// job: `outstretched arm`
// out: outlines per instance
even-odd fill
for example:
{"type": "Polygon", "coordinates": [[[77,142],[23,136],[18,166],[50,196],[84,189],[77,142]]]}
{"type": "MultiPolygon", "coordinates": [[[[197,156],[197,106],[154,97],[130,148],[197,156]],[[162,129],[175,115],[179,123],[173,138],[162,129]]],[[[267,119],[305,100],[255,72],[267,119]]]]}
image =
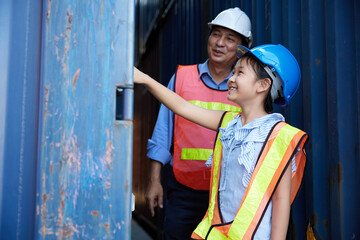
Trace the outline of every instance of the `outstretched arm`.
{"type": "Polygon", "coordinates": [[[176,114],[186,119],[202,126],[213,130],[217,130],[223,111],[215,110],[211,110],[202,108],[188,102],[178,95],[139,70],[134,67],[134,82],[140,84],[144,84],[155,97],[167,107],[176,114]]]}

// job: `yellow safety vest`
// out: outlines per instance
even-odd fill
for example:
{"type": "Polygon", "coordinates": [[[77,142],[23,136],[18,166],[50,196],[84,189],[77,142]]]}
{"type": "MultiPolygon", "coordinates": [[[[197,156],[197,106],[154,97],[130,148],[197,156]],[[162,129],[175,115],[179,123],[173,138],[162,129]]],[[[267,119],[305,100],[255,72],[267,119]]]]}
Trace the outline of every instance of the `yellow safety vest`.
{"type": "MultiPolygon", "coordinates": [[[[263,213],[265,212],[278,183],[281,179],[283,173],[291,162],[298,149],[302,150],[295,156],[296,172],[292,173],[291,184],[291,203],[292,203],[299,189],[302,179],[306,162],[306,155],[304,149],[304,145],[308,137],[306,133],[283,122],[278,122],[270,132],[261,152],[240,206],[233,222],[224,224],[220,216],[218,198],[218,190],[220,175],[220,169],[222,157],[222,145],[219,139],[221,133],[218,132],[213,155],[212,170],[209,205],[207,212],[201,223],[197,227],[192,235],[192,239],[205,239],[212,240],[235,239],[252,239],[261,220],[263,213]]],[[[227,112],[222,119],[221,127],[226,127],[227,123],[240,113],[227,112]]]]}

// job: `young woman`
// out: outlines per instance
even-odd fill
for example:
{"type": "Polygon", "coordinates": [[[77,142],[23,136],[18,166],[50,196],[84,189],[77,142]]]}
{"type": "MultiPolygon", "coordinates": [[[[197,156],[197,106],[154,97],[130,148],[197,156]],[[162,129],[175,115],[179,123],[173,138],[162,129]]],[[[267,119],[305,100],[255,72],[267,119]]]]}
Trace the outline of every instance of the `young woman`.
{"type": "Polygon", "coordinates": [[[236,51],[239,59],[228,82],[228,92],[227,99],[241,106],[242,112],[226,112],[201,108],[186,101],[151,78],[135,68],[134,73],[134,82],[145,85],[155,97],[176,114],[188,120],[210,129],[218,131],[217,137],[213,153],[207,162],[212,168],[209,207],[205,217],[192,234],[192,239],[285,239],[288,226],[291,205],[298,191],[302,179],[306,158],[304,150],[304,145],[307,139],[306,133],[285,123],[284,117],[277,113],[271,113],[273,109],[272,102],[282,107],[286,107],[295,93],[300,83],[300,69],[294,56],[283,46],[269,44],[256,47],[250,50],[243,46],[238,46],[236,51]]]}

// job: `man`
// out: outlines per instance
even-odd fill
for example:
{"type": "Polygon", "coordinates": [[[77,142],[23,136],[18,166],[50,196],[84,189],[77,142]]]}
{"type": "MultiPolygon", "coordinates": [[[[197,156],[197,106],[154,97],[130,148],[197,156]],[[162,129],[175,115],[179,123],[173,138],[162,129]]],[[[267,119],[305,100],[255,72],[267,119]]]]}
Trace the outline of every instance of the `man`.
{"type": "MultiPolygon", "coordinates": [[[[156,125],[152,137],[148,142],[148,157],[152,160],[150,178],[146,196],[152,216],[154,216],[154,207],[163,207],[163,189],[161,183],[161,169],[164,164],[169,163],[173,166],[173,174],[169,181],[167,189],[167,199],[164,226],[164,232],[163,239],[190,239],[191,234],[205,214],[208,206],[210,179],[210,168],[205,167],[205,162],[211,154],[215,138],[216,132],[201,127],[175,115],[165,107],[161,105],[156,125]]],[[[227,80],[232,76],[232,69],[236,59],[235,46],[240,45],[251,46],[252,38],[250,21],[247,15],[238,8],[230,8],[222,12],[209,24],[210,30],[207,48],[209,59],[202,64],[187,66],[180,66],[169,82],[168,88],[174,91],[187,100],[204,107],[225,110],[235,110],[234,104],[226,100],[227,90],[227,80]]]]}

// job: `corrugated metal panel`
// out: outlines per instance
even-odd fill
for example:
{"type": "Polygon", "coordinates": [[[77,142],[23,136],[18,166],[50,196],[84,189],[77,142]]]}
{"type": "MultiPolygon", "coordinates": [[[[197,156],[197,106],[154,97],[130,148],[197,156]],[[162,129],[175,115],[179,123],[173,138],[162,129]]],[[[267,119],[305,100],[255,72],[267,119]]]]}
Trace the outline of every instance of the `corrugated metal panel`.
{"type": "Polygon", "coordinates": [[[134,3],[130,1],[48,1],[44,7],[43,32],[42,84],[40,89],[41,101],[40,154],[39,154],[35,235],[37,239],[54,238],[60,237],[75,239],[130,239],[131,207],[130,197],[131,193],[132,124],[132,95],[133,33],[134,3]],[[115,102],[117,94],[119,103],[124,106],[117,107],[115,102]],[[116,114],[115,109],[125,112],[116,114]],[[122,119],[116,120],[116,115],[122,119]]]}
{"type": "MultiPolygon", "coordinates": [[[[267,43],[281,43],[292,51],[300,63],[302,72],[302,84],[292,101],[290,107],[284,110],[277,108],[275,110],[284,114],[288,122],[308,132],[311,136],[307,148],[309,161],[304,184],[293,208],[290,239],[305,239],[306,227],[309,222],[314,227],[315,235],[322,239],[360,239],[360,208],[357,203],[360,194],[357,190],[357,185],[360,181],[360,143],[360,86],[359,82],[360,42],[360,2],[355,0],[341,1],[298,1],[294,0],[222,1],[218,0],[204,1],[192,1],[176,1],[162,20],[158,32],[161,36],[161,40],[150,44],[158,45],[161,50],[161,65],[152,68],[160,68],[160,74],[156,77],[165,85],[173,73],[177,64],[189,64],[204,61],[206,57],[207,23],[225,8],[238,6],[246,12],[253,22],[254,46],[267,43]]],[[[146,55],[140,63],[146,62],[146,55]]],[[[151,64],[147,63],[149,69],[151,64]]]]}
{"type": "Polygon", "coordinates": [[[0,1],[0,30],[1,34],[0,43],[1,52],[0,59],[0,133],[0,239],[27,239],[33,235],[34,229],[36,161],[37,145],[38,105],[39,70],[40,66],[41,14],[42,5],[40,1],[25,0],[21,1],[5,1],[0,1]]]}

